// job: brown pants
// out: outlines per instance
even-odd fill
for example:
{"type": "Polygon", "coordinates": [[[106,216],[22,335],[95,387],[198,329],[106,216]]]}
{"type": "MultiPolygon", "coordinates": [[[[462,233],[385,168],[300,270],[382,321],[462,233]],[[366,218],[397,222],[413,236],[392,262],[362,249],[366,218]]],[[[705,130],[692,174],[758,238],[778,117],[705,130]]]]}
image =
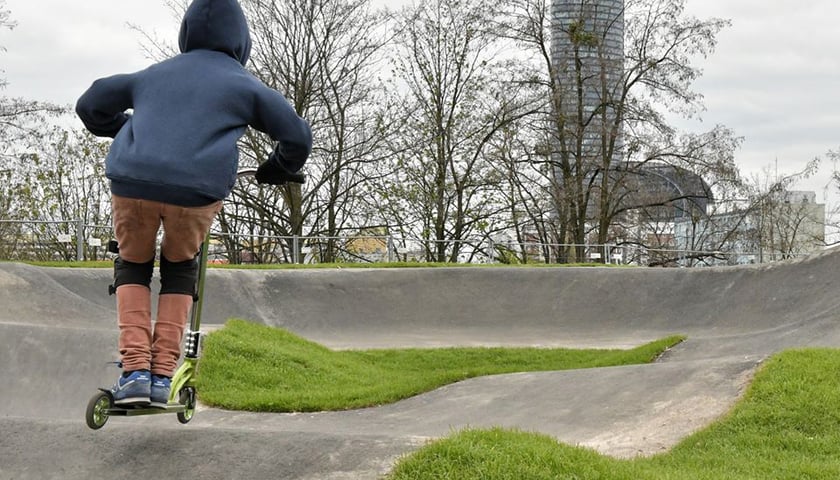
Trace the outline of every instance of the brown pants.
{"type": "MultiPolygon", "coordinates": [[[[119,245],[121,258],[134,263],[145,263],[154,260],[159,229],[163,226],[163,236],[161,244],[161,255],[171,262],[182,262],[194,258],[207,234],[214,218],[221,208],[221,201],[203,207],[184,207],[152,201],[126,198],[112,195],[112,214],[116,239],[119,245]]],[[[180,356],[181,341],[187,318],[193,300],[191,295],[173,294],[159,295],[157,319],[153,327],[151,317],[151,291],[144,285],[125,284],[117,288],[117,306],[119,330],[119,347],[124,371],[148,370],[157,375],[172,376],[180,356]]]]}

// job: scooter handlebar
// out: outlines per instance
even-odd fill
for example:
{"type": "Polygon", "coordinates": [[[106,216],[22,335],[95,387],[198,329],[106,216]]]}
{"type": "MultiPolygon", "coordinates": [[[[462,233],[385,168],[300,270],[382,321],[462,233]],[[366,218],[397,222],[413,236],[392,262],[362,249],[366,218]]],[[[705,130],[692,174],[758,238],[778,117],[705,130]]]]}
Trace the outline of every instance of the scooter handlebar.
{"type": "Polygon", "coordinates": [[[242,169],[238,170],[237,175],[238,178],[248,177],[251,176],[251,177],[256,175],[257,169],[255,168],[244,168],[246,169],[242,169]]]}

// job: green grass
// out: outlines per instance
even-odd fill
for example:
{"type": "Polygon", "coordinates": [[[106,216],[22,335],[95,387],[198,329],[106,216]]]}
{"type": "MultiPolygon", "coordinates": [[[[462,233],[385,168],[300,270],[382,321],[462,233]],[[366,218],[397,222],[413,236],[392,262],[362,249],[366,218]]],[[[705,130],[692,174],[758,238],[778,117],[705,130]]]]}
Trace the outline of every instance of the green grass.
{"type": "Polygon", "coordinates": [[[501,429],[463,431],[429,445],[401,460],[389,476],[388,480],[456,479],[531,480],[554,479],[703,480],[840,479],[840,350],[810,349],[784,352],[771,358],[758,373],[746,395],[727,416],[700,432],[690,436],[669,452],[652,457],[629,460],[616,460],[587,449],[562,444],[548,436],[501,429]]]}
{"type": "Polygon", "coordinates": [[[460,348],[335,351],[282,330],[239,320],[230,320],[224,328],[210,334],[206,339],[198,383],[201,400],[206,404],[234,410],[286,412],[342,410],[386,404],[432,390],[441,386],[476,376],[529,371],[540,371],[636,364],[652,361],[668,348],[682,341],[683,337],[675,336],[656,341],[630,350],[582,350],[526,348],[460,348]]]}

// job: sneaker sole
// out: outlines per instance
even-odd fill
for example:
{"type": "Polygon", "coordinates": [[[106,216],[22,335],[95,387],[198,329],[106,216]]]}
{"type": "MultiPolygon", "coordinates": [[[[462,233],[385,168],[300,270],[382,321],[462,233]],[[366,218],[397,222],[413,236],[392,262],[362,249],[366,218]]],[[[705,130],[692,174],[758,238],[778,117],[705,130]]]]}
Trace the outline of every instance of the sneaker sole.
{"type": "Polygon", "coordinates": [[[114,401],[114,405],[119,406],[146,406],[151,403],[149,397],[134,397],[130,398],[127,398],[114,401]]]}

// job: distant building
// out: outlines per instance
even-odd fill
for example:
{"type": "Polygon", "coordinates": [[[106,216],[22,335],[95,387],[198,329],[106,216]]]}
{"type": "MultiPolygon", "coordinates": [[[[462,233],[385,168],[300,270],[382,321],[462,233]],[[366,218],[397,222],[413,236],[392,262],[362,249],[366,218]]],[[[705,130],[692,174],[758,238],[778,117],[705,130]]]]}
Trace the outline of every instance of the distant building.
{"type": "MultiPolygon", "coordinates": [[[[690,222],[708,217],[708,206],[714,203],[714,196],[711,188],[700,175],[678,166],[652,162],[644,163],[624,162],[611,173],[611,207],[614,213],[613,222],[616,226],[612,240],[616,245],[633,245],[639,247],[631,257],[626,256],[622,261],[643,264],[672,265],[677,255],[673,252],[678,248],[677,225],[683,222],[690,222]]],[[[597,205],[593,202],[588,212],[593,219],[598,217],[597,205]]],[[[597,179],[592,183],[597,184],[601,181],[597,179]]]]}
{"type": "Polygon", "coordinates": [[[655,221],[677,221],[682,218],[707,214],[708,205],[715,201],[711,188],[700,175],[678,166],[660,163],[639,164],[634,162],[627,162],[622,169],[613,174],[617,177],[615,182],[618,187],[616,195],[620,200],[619,207],[629,211],[642,210],[644,219],[655,221]]]}
{"type": "Polygon", "coordinates": [[[702,249],[721,252],[717,257],[704,259],[705,264],[737,264],[760,263],[781,260],[820,251],[825,248],[825,205],[816,202],[816,192],[806,191],[786,191],[769,197],[762,203],[745,208],[714,214],[698,222],[685,218],[675,223],[675,240],[677,249],[689,251],[702,249]]]}
{"type": "MultiPolygon", "coordinates": [[[[572,124],[567,130],[570,144],[577,143],[576,137],[582,135],[584,157],[598,158],[602,155],[601,146],[604,135],[618,134],[620,144],[620,131],[615,133],[613,125],[616,116],[614,99],[620,98],[622,92],[625,56],[624,47],[624,0],[555,0],[552,4],[552,60],[556,70],[557,84],[561,86],[561,105],[558,114],[570,120],[572,124]],[[597,115],[581,133],[577,127],[579,97],[583,99],[583,114],[586,118],[598,109],[602,109],[604,115],[597,115]]],[[[621,160],[620,146],[612,157],[617,161],[621,160]]]]}

